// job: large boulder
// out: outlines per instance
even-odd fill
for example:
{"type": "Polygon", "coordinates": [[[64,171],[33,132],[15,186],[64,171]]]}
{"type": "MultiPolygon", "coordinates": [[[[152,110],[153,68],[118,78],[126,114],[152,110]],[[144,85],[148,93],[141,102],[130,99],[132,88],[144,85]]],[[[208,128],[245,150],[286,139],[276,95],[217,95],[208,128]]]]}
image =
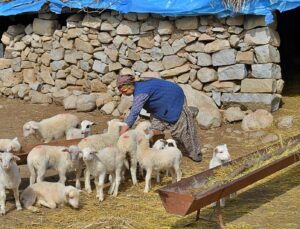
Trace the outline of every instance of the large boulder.
{"type": "Polygon", "coordinates": [[[122,114],[126,112],[132,105],[133,101],[133,96],[122,96],[121,99],[121,101],[117,108],[118,108],[119,112],[122,114]]]}
{"type": "Polygon", "coordinates": [[[35,91],[30,91],[29,94],[30,100],[31,98],[31,103],[36,104],[48,104],[52,103],[52,99],[49,95],[45,94],[35,91]]]}
{"type": "Polygon", "coordinates": [[[64,97],[63,103],[65,110],[72,110],[76,109],[77,100],[78,96],[74,95],[71,95],[69,96],[65,98],[64,97]]]}
{"type": "Polygon", "coordinates": [[[245,107],[248,109],[254,110],[259,109],[265,109],[269,111],[273,112],[279,109],[280,101],[281,101],[281,97],[275,94],[252,93],[251,93],[223,93],[221,97],[221,100],[224,106],[228,106],[237,105],[245,107]]]}
{"type": "Polygon", "coordinates": [[[94,95],[80,95],[77,100],[76,107],[77,111],[83,111],[85,112],[94,110],[96,107],[96,96],[94,95]]]}
{"type": "Polygon", "coordinates": [[[257,130],[264,129],[271,126],[273,122],[273,118],[272,114],[267,111],[262,109],[259,109],[254,112],[249,114],[246,116],[245,117],[242,122],[242,129],[245,131],[257,130]]]}
{"type": "Polygon", "coordinates": [[[45,20],[37,18],[35,18],[33,22],[33,32],[39,35],[47,36],[51,36],[54,32],[59,26],[59,22],[56,20],[45,20]]]}
{"type": "Polygon", "coordinates": [[[221,126],[222,121],[222,117],[220,112],[215,104],[213,100],[204,93],[196,90],[191,87],[190,85],[184,84],[180,84],[180,86],[183,90],[186,97],[188,106],[198,107],[199,111],[196,118],[196,119],[201,128],[206,129],[217,127],[221,126]]]}
{"type": "Polygon", "coordinates": [[[116,102],[114,101],[112,101],[106,104],[101,108],[101,112],[104,112],[106,114],[111,114],[114,110],[116,106],[116,102]]]}
{"type": "Polygon", "coordinates": [[[68,97],[69,95],[70,97],[71,92],[67,89],[60,89],[62,90],[58,90],[52,93],[53,102],[58,105],[63,105],[63,103],[64,99],[68,97]]]}
{"type": "Polygon", "coordinates": [[[243,120],[243,119],[245,116],[244,112],[239,108],[241,107],[232,107],[228,108],[228,109],[224,111],[224,120],[227,122],[232,122],[239,121],[243,120]]]}
{"type": "Polygon", "coordinates": [[[289,116],[285,116],[281,117],[277,120],[277,124],[278,128],[284,129],[291,128],[293,126],[294,120],[293,116],[287,115],[289,116]]]}

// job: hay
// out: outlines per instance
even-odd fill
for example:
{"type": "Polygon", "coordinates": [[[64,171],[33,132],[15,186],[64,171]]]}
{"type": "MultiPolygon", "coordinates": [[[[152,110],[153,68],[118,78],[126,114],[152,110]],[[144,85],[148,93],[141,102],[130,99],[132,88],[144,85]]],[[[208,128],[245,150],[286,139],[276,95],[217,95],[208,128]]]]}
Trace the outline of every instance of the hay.
{"type": "MultiPolygon", "coordinates": [[[[107,196],[107,189],[105,189],[105,202],[99,203],[95,196],[95,191],[90,194],[82,192],[81,204],[82,208],[77,211],[67,206],[53,210],[42,208],[40,213],[34,214],[27,210],[15,211],[15,204],[13,200],[8,200],[6,204],[9,210],[6,216],[1,217],[1,223],[0,228],[23,228],[27,229],[44,228],[50,229],[65,228],[81,228],[85,227],[96,228],[101,228],[110,223],[113,228],[177,228],[181,228],[195,220],[195,213],[185,217],[173,215],[166,212],[158,195],[155,190],[171,183],[171,178],[163,176],[162,183],[158,185],[153,179],[151,193],[143,194],[144,182],[140,181],[139,186],[132,186],[131,179],[121,184],[118,198],[107,196]]],[[[300,167],[298,163],[253,184],[238,192],[237,198],[226,202],[226,206],[222,211],[227,228],[288,228],[296,228],[300,223],[300,218],[296,214],[300,206],[299,190],[300,178],[300,167]]],[[[222,142],[227,143],[233,159],[247,154],[266,146],[257,139],[251,142],[244,136],[242,141],[238,142],[234,139],[229,139],[227,135],[219,135],[220,129],[228,127],[240,129],[240,123],[222,127],[211,133],[218,138],[207,139],[208,131],[200,131],[202,144],[218,144],[222,142]]],[[[280,130],[274,125],[266,131],[275,133],[282,137],[283,145],[287,144],[283,139],[300,134],[300,96],[296,97],[283,97],[284,107],[273,114],[275,118],[286,115],[293,115],[295,122],[293,128],[280,130]]],[[[207,169],[211,155],[210,151],[203,154],[203,162],[196,163],[184,157],[182,165],[183,178],[199,173],[207,169]]],[[[216,224],[200,221],[187,228],[201,228],[205,229],[216,228],[216,224]]],[[[201,214],[208,217],[213,210],[209,207],[201,209],[201,214]]]]}

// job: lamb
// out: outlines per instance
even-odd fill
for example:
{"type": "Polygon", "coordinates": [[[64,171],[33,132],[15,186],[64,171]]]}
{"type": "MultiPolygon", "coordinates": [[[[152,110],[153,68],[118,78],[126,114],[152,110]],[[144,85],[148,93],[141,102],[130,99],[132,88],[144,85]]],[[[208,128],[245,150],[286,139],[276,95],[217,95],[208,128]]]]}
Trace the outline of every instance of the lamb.
{"type": "Polygon", "coordinates": [[[96,151],[90,148],[84,148],[82,151],[83,159],[90,174],[94,176],[94,180],[96,188],[97,197],[98,197],[100,202],[104,200],[103,190],[105,179],[106,174],[110,174],[112,178],[110,188],[108,193],[114,195],[112,196],[117,196],[118,192],[119,185],[121,180],[121,172],[124,164],[125,156],[119,152],[118,147],[107,147],[101,150],[96,151]]]}
{"type": "Polygon", "coordinates": [[[0,215],[5,215],[6,211],[5,208],[6,196],[5,189],[12,189],[13,191],[14,196],[17,209],[17,210],[21,210],[22,209],[19,198],[19,186],[21,182],[21,179],[19,169],[16,163],[16,161],[20,160],[20,158],[16,156],[9,152],[5,152],[0,154],[0,204],[1,206],[0,211],[0,215]]]}
{"type": "Polygon", "coordinates": [[[20,141],[19,143],[17,136],[16,138],[12,139],[0,139],[0,151],[4,152],[8,152],[17,153],[20,151],[21,147],[20,141]]]}
{"type": "Polygon", "coordinates": [[[83,120],[80,125],[81,126],[80,130],[79,128],[74,128],[74,127],[67,130],[66,135],[66,139],[68,140],[75,139],[84,138],[91,135],[92,128],[93,127],[91,126],[95,124],[92,122],[87,120],[83,120]]]}
{"type": "MultiPolygon", "coordinates": [[[[94,135],[89,136],[81,140],[78,145],[79,149],[82,150],[85,148],[90,148],[96,151],[98,151],[106,147],[111,146],[112,146],[117,143],[118,139],[120,135],[120,127],[128,124],[122,122],[118,119],[113,119],[107,122],[108,126],[108,130],[106,133],[94,135]]],[[[88,170],[86,170],[85,175],[85,190],[89,193],[91,192],[90,179],[90,174],[88,170]]]]}
{"type": "Polygon", "coordinates": [[[42,182],[46,173],[46,170],[51,168],[57,170],[59,174],[59,182],[65,185],[66,177],[66,172],[75,169],[76,173],[76,188],[80,189],[80,174],[81,176],[83,161],[82,163],[79,153],[81,152],[77,146],[71,146],[68,148],[60,146],[39,145],[33,148],[29,153],[27,157],[27,163],[30,173],[30,186],[36,182],[42,182]]]}
{"type": "Polygon", "coordinates": [[[85,148],[92,148],[96,150],[99,150],[116,143],[119,137],[120,127],[128,124],[122,122],[118,119],[113,119],[107,122],[108,126],[108,130],[106,133],[93,135],[87,137],[83,139],[79,142],[78,147],[82,150],[85,148]]]}
{"type": "Polygon", "coordinates": [[[151,125],[149,121],[142,121],[144,122],[139,123],[134,130],[129,130],[120,136],[119,141],[118,139],[117,145],[120,150],[122,154],[127,155],[127,153],[130,157],[130,169],[132,181],[135,186],[137,183],[136,171],[137,169],[137,136],[143,134],[146,129],[150,127],[150,125],[151,125]]]}
{"type": "Polygon", "coordinates": [[[22,192],[21,197],[21,201],[24,208],[30,210],[34,212],[39,212],[38,208],[33,206],[36,203],[51,209],[57,208],[57,205],[62,206],[67,203],[73,207],[73,208],[78,209],[79,207],[79,203],[80,191],[75,188],[71,186],[66,186],[60,183],[46,182],[40,182],[29,186],[22,192]]]}
{"type": "Polygon", "coordinates": [[[149,192],[151,185],[151,177],[152,171],[170,170],[172,175],[172,182],[179,181],[181,180],[182,173],[180,168],[181,166],[182,153],[177,147],[173,147],[165,148],[161,150],[153,149],[155,148],[150,148],[149,141],[149,136],[143,135],[138,137],[137,158],[139,163],[141,167],[145,169],[146,171],[145,185],[144,192],[149,192]],[[174,176],[176,172],[176,177],[174,176]]]}
{"type": "MultiPolygon", "coordinates": [[[[226,144],[222,144],[224,145],[220,145],[216,146],[213,152],[213,156],[209,164],[209,169],[219,166],[232,160],[230,155],[226,144]]],[[[225,198],[221,198],[220,201],[220,206],[223,207],[225,206],[225,198]]],[[[231,195],[230,193],[230,198],[234,198],[236,195],[236,193],[232,193],[231,195]]],[[[217,203],[215,201],[213,204],[212,202],[212,207],[215,207],[217,203]]]]}
{"type": "Polygon", "coordinates": [[[79,125],[80,122],[77,116],[71,114],[65,113],[67,114],[59,114],[49,118],[43,120],[39,122],[34,121],[30,121],[24,124],[23,129],[23,133],[24,137],[27,137],[32,134],[38,134],[43,140],[46,143],[50,142],[51,140],[55,140],[61,138],[65,135],[67,130],[73,127],[74,128],[79,125]]]}
{"type": "MultiPolygon", "coordinates": [[[[165,148],[174,147],[178,148],[175,140],[174,139],[170,139],[164,140],[166,139],[158,139],[154,144],[152,147],[152,148],[160,150],[165,148]]],[[[160,183],[160,171],[157,171],[156,177],[157,183],[160,183]]],[[[167,169],[166,174],[167,177],[169,175],[169,171],[167,169]]]]}

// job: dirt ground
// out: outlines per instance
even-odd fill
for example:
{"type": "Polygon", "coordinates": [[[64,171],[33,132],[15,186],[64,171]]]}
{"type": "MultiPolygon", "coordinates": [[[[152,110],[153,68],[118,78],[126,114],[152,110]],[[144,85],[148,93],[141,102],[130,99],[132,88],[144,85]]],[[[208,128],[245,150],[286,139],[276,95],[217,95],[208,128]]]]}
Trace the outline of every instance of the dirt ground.
{"type": "MultiPolygon", "coordinates": [[[[81,210],[74,210],[67,206],[53,211],[42,207],[40,213],[34,214],[26,210],[16,211],[12,195],[8,195],[6,204],[7,214],[1,218],[0,228],[181,228],[185,227],[192,228],[218,228],[217,224],[201,221],[185,226],[194,221],[195,213],[185,217],[176,216],[166,213],[155,190],[169,183],[171,178],[164,177],[162,183],[158,184],[153,180],[151,193],[143,194],[144,183],[142,179],[137,186],[132,186],[130,180],[120,186],[119,196],[115,198],[106,195],[104,202],[100,203],[96,200],[95,191],[91,194],[82,193],[81,210]]],[[[227,228],[300,228],[299,210],[300,206],[300,167],[298,163],[238,192],[237,198],[226,202],[226,206],[222,211],[227,228]]],[[[208,149],[203,155],[202,163],[195,163],[185,157],[183,161],[183,178],[206,170],[212,154],[212,147],[226,142],[233,159],[254,151],[264,146],[259,137],[252,137],[256,134],[243,133],[240,123],[222,125],[222,127],[212,130],[205,130],[197,129],[202,145],[208,149]]],[[[0,138],[11,138],[18,136],[23,146],[39,142],[32,137],[25,140],[22,136],[22,127],[25,122],[32,120],[39,120],[56,114],[65,112],[63,107],[52,105],[46,106],[30,104],[19,100],[12,100],[0,97],[0,103],[3,107],[0,111],[0,138]]],[[[275,119],[288,114],[294,116],[295,122],[293,128],[286,130],[280,130],[273,126],[265,132],[280,134],[283,137],[295,135],[300,133],[300,87],[292,84],[289,93],[284,96],[282,108],[273,114],[275,119]]],[[[94,133],[102,132],[106,127],[106,122],[114,117],[101,114],[97,111],[87,113],[75,113],[82,119],[86,119],[96,122],[94,133]]],[[[21,166],[22,178],[22,189],[28,185],[28,172],[26,166],[21,166]]],[[[202,210],[203,216],[212,214],[212,209],[208,207],[202,210]]],[[[58,180],[56,176],[46,178],[50,181],[58,180]]],[[[74,184],[72,180],[68,183],[74,184]]]]}

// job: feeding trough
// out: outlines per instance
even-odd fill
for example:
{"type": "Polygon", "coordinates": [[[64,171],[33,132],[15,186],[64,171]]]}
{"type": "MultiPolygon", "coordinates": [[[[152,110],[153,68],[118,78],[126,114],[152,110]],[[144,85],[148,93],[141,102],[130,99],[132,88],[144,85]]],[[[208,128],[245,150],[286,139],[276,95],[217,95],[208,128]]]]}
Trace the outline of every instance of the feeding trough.
{"type": "Polygon", "coordinates": [[[22,165],[27,164],[27,157],[29,152],[35,147],[39,145],[43,145],[60,146],[65,146],[67,147],[73,145],[77,145],[81,139],[73,139],[71,140],[65,140],[55,141],[47,143],[43,143],[39,144],[25,146],[21,148],[20,152],[15,155],[19,157],[20,157],[21,160],[17,162],[19,164],[17,165],[22,165]]]}
{"type": "MultiPolygon", "coordinates": [[[[285,141],[287,143],[285,146],[281,143],[262,149],[239,158],[221,166],[216,167],[184,179],[178,182],[166,186],[159,189],[158,192],[164,207],[168,213],[185,216],[197,210],[196,220],[200,219],[200,209],[225,197],[247,186],[295,163],[300,160],[300,135],[290,138],[285,141]],[[214,179],[219,173],[225,170],[231,166],[233,167],[226,175],[222,175],[224,179],[214,179]],[[256,168],[257,162],[261,163],[260,167],[256,168]]],[[[219,222],[221,227],[223,226],[222,217],[218,203],[219,217],[219,222]]]]}

